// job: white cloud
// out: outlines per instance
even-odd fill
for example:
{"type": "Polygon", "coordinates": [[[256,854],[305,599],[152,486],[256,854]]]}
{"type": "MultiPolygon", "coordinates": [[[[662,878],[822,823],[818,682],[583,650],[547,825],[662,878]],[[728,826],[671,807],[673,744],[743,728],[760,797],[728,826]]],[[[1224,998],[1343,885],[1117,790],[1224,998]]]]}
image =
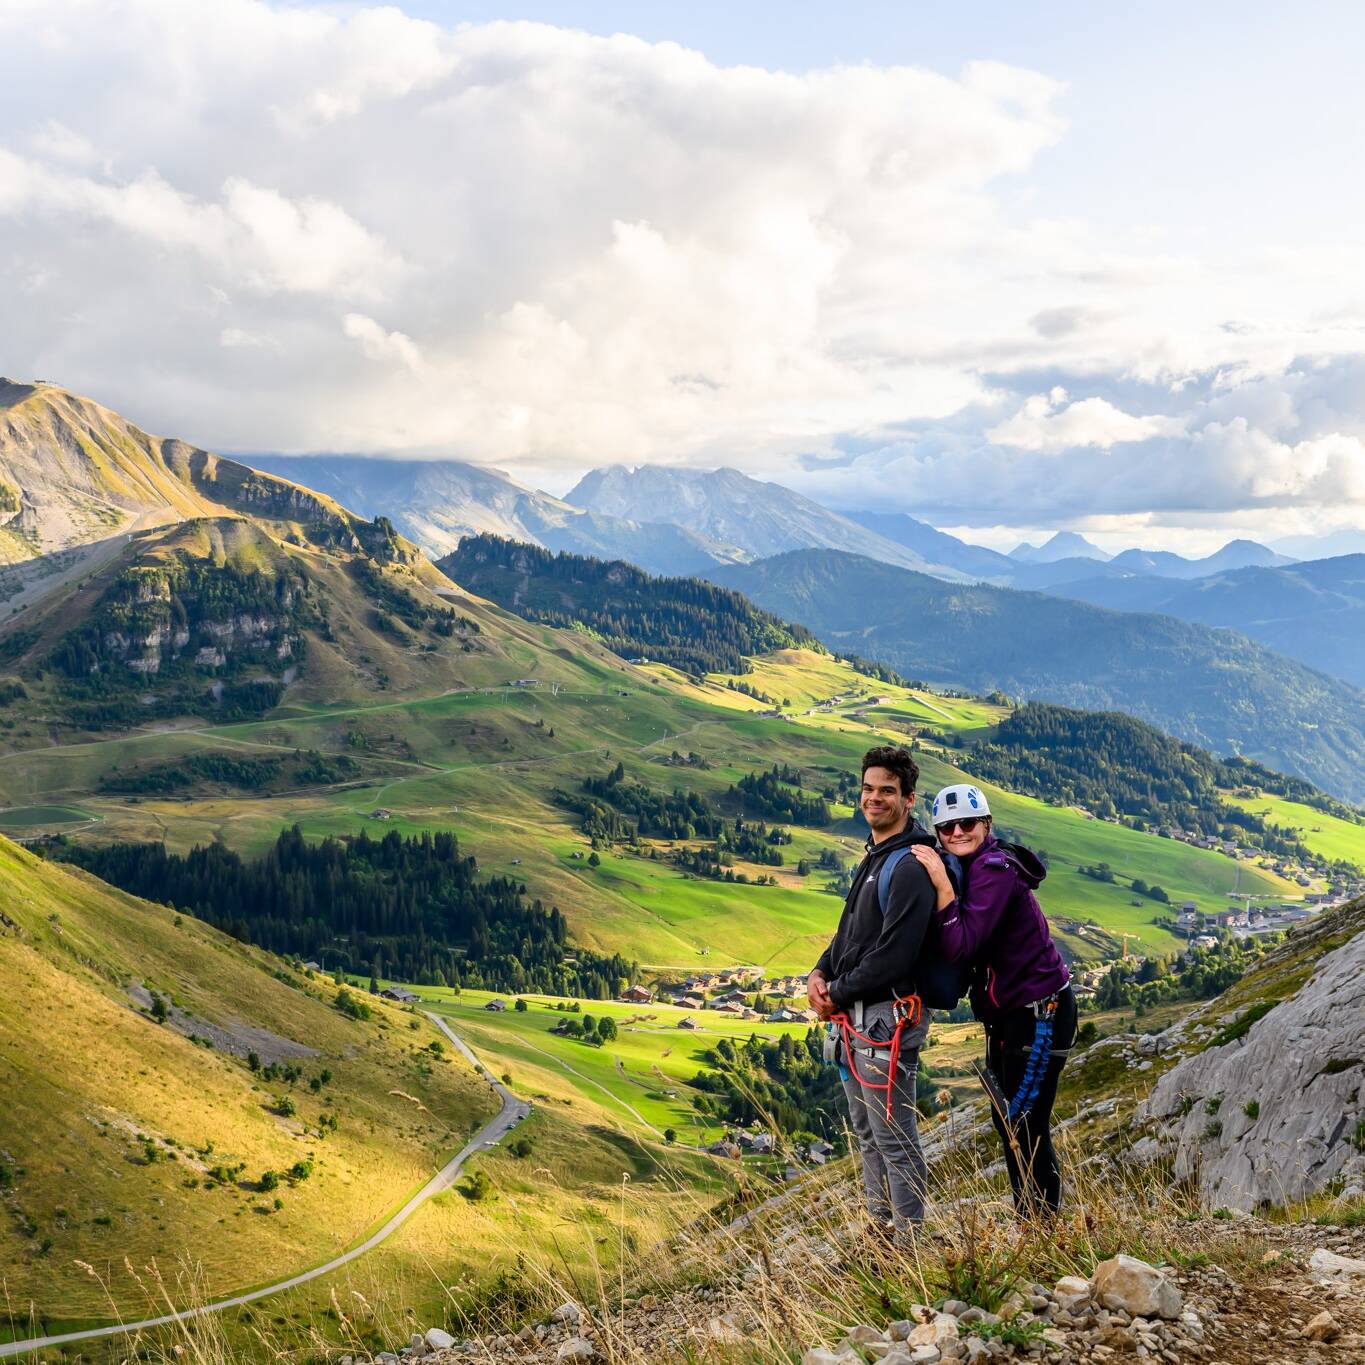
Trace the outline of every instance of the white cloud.
{"type": "Polygon", "coordinates": [[[1351,440],[1365,438],[1365,384],[1341,362],[1365,351],[1365,247],[1275,247],[1241,260],[1164,253],[1146,223],[1125,237],[1050,212],[1033,181],[1040,155],[1066,136],[1059,85],[1041,73],[976,62],[957,75],[870,65],[791,73],[719,66],[684,48],[516,22],[441,28],[388,7],[310,8],[225,0],[11,0],[0,7],[0,76],[10,97],[0,135],[0,285],[26,300],[6,321],[7,368],[68,382],[150,425],[226,449],[387,449],[488,459],[561,487],[582,467],[612,459],[737,463],[850,506],[865,497],[974,524],[1081,517],[1308,506],[1314,498],[1353,498],[1351,440]],[[793,477],[795,454],[834,455],[861,452],[793,477]],[[962,497],[964,457],[973,461],[971,498],[962,497]]]}
{"type": "Polygon", "coordinates": [[[373,319],[360,313],[347,313],[342,322],[344,334],[359,344],[361,349],[369,358],[379,361],[397,362],[412,370],[421,369],[422,357],[418,348],[409,337],[398,331],[386,331],[373,319]]]}
{"type": "Polygon", "coordinates": [[[1107,450],[1117,444],[1145,441],[1156,437],[1181,435],[1185,429],[1184,419],[1159,415],[1136,416],[1125,412],[1102,398],[1089,398],[1067,404],[1065,389],[1055,387],[1050,394],[1031,396],[1009,420],[987,430],[986,436],[993,443],[1035,452],[1053,452],[1082,447],[1096,447],[1107,450]]]}

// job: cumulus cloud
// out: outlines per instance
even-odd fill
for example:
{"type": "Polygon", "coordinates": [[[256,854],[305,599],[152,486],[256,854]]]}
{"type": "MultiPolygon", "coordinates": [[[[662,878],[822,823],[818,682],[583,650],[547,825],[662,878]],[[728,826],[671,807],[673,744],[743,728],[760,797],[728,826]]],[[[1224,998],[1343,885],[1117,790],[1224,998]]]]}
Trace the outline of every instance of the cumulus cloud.
{"type": "Polygon", "coordinates": [[[1093,397],[1068,403],[1065,389],[1056,386],[1048,395],[1032,395],[1009,420],[987,430],[986,436],[993,443],[1031,451],[1052,452],[1075,448],[1096,447],[1107,450],[1116,444],[1144,441],[1157,437],[1180,435],[1186,427],[1183,418],[1158,415],[1136,416],[1123,411],[1103,398],[1093,397]]]}
{"type": "Polygon", "coordinates": [[[1028,191],[1039,156],[1066,136],[1061,87],[1046,75],[983,61],[952,75],[907,67],[835,67],[798,74],[718,65],[683,47],[516,22],[440,27],[391,6],[308,8],[235,0],[55,0],[11,0],[0,8],[0,74],[9,98],[0,132],[0,295],[24,300],[5,320],[6,369],[80,387],[148,425],[225,449],[365,449],[486,459],[561,489],[586,466],[614,459],[733,463],[851,506],[875,483],[877,502],[984,526],[1024,516],[1130,516],[1143,509],[1300,507],[1349,492],[1365,404],[1340,362],[1363,351],[1365,248],[1268,249],[1253,259],[1198,260],[1053,215],[1028,191]],[[964,459],[973,461],[972,497],[961,495],[964,459]]]}

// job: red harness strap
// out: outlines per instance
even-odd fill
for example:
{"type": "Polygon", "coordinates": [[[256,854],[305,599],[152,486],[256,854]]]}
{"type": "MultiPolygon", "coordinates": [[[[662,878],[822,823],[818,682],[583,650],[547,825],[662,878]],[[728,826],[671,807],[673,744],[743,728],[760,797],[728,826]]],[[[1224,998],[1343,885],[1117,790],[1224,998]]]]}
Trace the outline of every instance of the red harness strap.
{"type": "Polygon", "coordinates": [[[904,997],[894,997],[892,1002],[895,1025],[891,1039],[885,1042],[873,1040],[853,1028],[846,1011],[831,1015],[831,1021],[839,1026],[850,1073],[859,1084],[869,1090],[886,1091],[886,1105],[888,1122],[892,1117],[893,1093],[903,1030],[908,1026],[912,1031],[923,1019],[923,1006],[920,996],[914,994],[904,997]],[[888,1080],[884,1083],[865,1080],[858,1072],[855,1049],[852,1044],[853,1038],[875,1049],[889,1051],[888,1080]]]}

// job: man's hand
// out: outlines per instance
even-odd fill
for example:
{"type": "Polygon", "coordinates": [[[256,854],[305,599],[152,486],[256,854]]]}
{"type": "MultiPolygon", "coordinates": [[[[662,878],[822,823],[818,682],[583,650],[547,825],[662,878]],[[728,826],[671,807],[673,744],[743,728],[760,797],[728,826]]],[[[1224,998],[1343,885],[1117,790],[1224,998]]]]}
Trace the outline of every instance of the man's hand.
{"type": "Polygon", "coordinates": [[[835,1005],[829,993],[826,979],[821,971],[815,970],[809,974],[807,988],[809,1005],[819,1018],[828,1020],[835,1011],[835,1005]]]}
{"type": "Polygon", "coordinates": [[[955,898],[956,894],[942,859],[936,850],[925,844],[916,844],[911,846],[911,852],[924,868],[934,887],[937,898],[937,910],[944,910],[955,898]]]}

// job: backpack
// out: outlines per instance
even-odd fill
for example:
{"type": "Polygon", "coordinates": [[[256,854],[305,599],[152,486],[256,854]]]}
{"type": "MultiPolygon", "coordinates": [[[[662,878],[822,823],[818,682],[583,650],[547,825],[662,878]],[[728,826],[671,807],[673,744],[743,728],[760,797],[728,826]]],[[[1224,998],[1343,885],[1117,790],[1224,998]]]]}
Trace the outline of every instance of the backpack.
{"type": "MultiPolygon", "coordinates": [[[[932,915],[915,966],[915,988],[926,1009],[953,1010],[967,992],[971,974],[971,964],[955,964],[948,961],[939,948],[936,917],[932,915]]],[[[911,851],[908,846],[894,850],[886,856],[877,876],[877,897],[879,909],[884,916],[891,879],[897,866],[911,851]]],[[[961,864],[953,854],[941,854],[955,887],[961,887],[961,864]]]]}

